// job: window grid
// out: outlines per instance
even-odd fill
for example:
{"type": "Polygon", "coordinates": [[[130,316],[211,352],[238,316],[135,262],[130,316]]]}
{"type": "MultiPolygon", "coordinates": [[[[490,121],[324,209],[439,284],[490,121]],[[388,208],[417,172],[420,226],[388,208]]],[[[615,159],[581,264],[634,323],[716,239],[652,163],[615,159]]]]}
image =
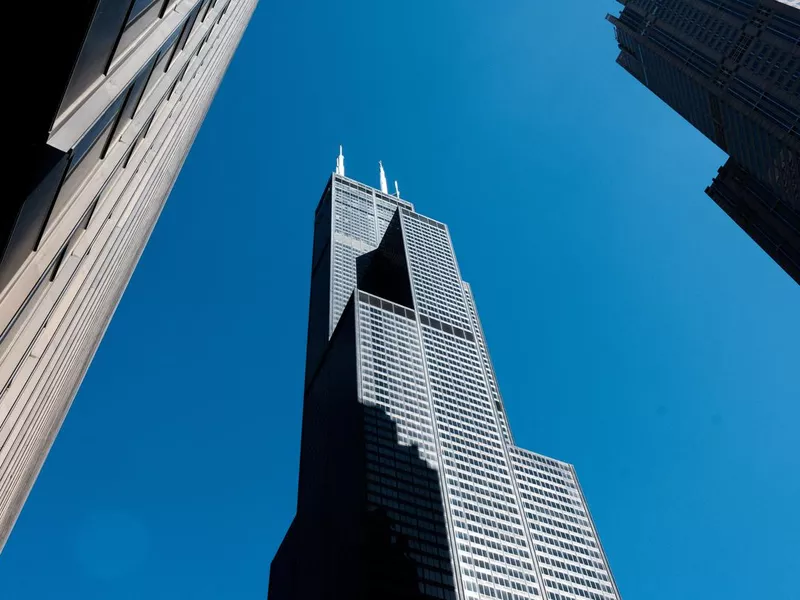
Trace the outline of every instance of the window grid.
{"type": "Polygon", "coordinates": [[[416,214],[401,210],[404,235],[417,308],[421,314],[467,330],[471,329],[464,300],[464,294],[449,236],[444,226],[423,218],[416,214]]]}
{"type": "MultiPolygon", "coordinates": [[[[604,559],[574,477],[568,465],[514,448],[471,290],[460,278],[447,227],[358,183],[335,175],[332,196],[331,332],[356,287],[356,258],[376,248],[399,205],[415,311],[358,290],[357,295],[360,394],[364,406],[380,408],[393,421],[400,446],[415,447],[421,459],[437,473],[449,521],[453,567],[465,600],[493,599],[530,600],[557,592],[595,600],[617,600],[604,559]]],[[[370,487],[371,501],[391,506],[398,491],[389,485],[378,470],[370,487]]],[[[380,452],[380,444],[371,438],[369,452],[380,452]]]]}
{"type": "Polygon", "coordinates": [[[513,466],[523,502],[524,513],[532,535],[536,542],[534,550],[544,578],[545,585],[552,590],[557,590],[592,600],[613,600],[617,597],[598,542],[593,531],[573,473],[569,465],[514,447],[511,452],[513,466]]]}

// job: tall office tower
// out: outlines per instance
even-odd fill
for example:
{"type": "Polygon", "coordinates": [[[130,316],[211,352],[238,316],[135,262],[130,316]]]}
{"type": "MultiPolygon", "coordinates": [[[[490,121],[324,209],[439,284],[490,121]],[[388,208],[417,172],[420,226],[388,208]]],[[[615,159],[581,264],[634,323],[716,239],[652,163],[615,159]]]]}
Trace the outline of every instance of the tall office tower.
{"type": "Polygon", "coordinates": [[[625,6],[619,17],[607,16],[614,25],[620,52],[617,62],[731,157],[706,193],[748,233],[790,276],[800,284],[800,0],[618,0],[625,6]]]}
{"type": "Polygon", "coordinates": [[[31,14],[19,22],[30,23],[23,72],[9,88],[20,105],[7,113],[14,123],[10,144],[15,160],[7,174],[6,192],[0,212],[0,473],[0,545],[2,549],[149,236],[258,0],[80,0],[67,2],[27,3],[21,9],[31,14]]]}
{"type": "Polygon", "coordinates": [[[269,587],[269,600],[338,600],[477,599],[616,600],[620,597],[572,466],[514,446],[470,287],[461,278],[447,226],[416,212],[408,201],[386,193],[385,176],[379,191],[345,177],[343,159],[326,186],[315,215],[303,422],[297,513],[273,561],[269,587]]]}

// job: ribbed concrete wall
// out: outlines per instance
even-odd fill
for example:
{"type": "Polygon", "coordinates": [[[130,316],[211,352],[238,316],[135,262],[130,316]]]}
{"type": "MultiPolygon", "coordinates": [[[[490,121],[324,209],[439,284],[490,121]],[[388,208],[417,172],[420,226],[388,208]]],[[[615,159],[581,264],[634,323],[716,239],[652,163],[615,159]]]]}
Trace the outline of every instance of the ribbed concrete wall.
{"type": "MultiPolygon", "coordinates": [[[[80,189],[67,203],[61,216],[48,228],[39,246],[0,294],[0,405],[0,551],[5,542],[42,465],[155,224],[258,0],[231,0],[220,21],[216,22],[226,3],[219,0],[201,27],[196,28],[166,74],[144,101],[141,110],[80,189]],[[99,193],[99,199],[84,232],[76,228],[99,193]],[[187,70],[168,99],[161,94],[171,88],[186,66],[187,70]],[[52,266],[66,246],[66,251],[53,277],[52,266]],[[153,114],[153,119],[144,139],[139,136],[153,114]],[[123,167],[125,157],[134,143],[136,147],[123,167]]],[[[57,120],[49,143],[64,151],[72,147],[162,45],[183,23],[200,0],[182,0],[149,31],[114,71],[92,88],[57,120]]]]}

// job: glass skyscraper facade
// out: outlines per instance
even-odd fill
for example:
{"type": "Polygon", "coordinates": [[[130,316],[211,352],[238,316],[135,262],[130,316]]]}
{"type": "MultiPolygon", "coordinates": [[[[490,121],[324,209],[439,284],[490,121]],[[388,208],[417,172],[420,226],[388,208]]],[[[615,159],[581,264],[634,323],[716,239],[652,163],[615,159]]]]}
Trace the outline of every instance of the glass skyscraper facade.
{"type": "Polygon", "coordinates": [[[447,225],[418,213],[410,202],[345,177],[343,166],[330,178],[315,214],[304,407],[297,514],[271,566],[269,600],[430,598],[472,600],[487,599],[618,600],[620,596],[572,466],[515,446],[470,288],[462,279],[447,225]]]}
{"type": "Polygon", "coordinates": [[[7,140],[12,159],[0,213],[0,546],[2,550],[141,254],[258,0],[78,0],[22,3],[15,7],[26,16],[13,21],[25,23],[29,51],[12,76],[11,138],[7,140]]]}
{"type": "Polygon", "coordinates": [[[620,0],[624,7],[619,17],[607,16],[614,25],[620,52],[617,62],[731,157],[706,192],[792,277],[800,284],[800,3],[796,0],[620,0]]]}

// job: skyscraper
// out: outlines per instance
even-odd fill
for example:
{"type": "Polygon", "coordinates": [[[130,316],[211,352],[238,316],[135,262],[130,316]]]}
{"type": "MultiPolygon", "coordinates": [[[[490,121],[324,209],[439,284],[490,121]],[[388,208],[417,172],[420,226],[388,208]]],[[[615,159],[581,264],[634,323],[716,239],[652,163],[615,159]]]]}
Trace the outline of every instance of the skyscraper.
{"type": "Polygon", "coordinates": [[[417,213],[409,201],[388,193],[382,165],[380,191],[345,177],[342,156],[323,193],[315,215],[303,422],[297,513],[271,565],[269,600],[353,599],[483,599],[616,600],[620,597],[572,466],[515,446],[470,288],[461,278],[447,225],[417,213]]]}
{"type": "Polygon", "coordinates": [[[14,156],[0,213],[0,447],[0,545],[2,549],[123,292],[258,0],[79,0],[75,2],[27,3],[19,7],[25,14],[27,47],[22,73],[9,87],[19,105],[7,113],[15,123],[8,146],[14,156]]]}
{"type": "Polygon", "coordinates": [[[731,157],[707,191],[708,195],[746,231],[791,277],[800,284],[800,0],[619,0],[625,6],[619,17],[607,16],[614,25],[620,52],[617,62],[731,157]]]}

